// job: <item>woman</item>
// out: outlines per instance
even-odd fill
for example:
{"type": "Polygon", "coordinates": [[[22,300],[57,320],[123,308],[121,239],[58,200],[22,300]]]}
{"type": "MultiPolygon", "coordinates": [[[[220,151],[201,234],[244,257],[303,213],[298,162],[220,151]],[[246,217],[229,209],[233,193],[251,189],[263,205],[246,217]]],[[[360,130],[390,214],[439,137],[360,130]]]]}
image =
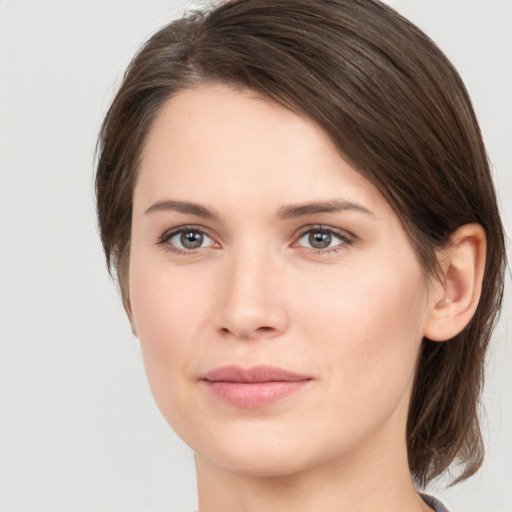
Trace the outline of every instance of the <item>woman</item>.
{"type": "Polygon", "coordinates": [[[101,235],[109,266],[116,272],[132,330],[140,340],[146,371],[155,400],[167,421],[195,452],[200,512],[251,510],[338,511],[445,511],[441,503],[416,491],[457,462],[461,480],[476,472],[484,456],[477,414],[485,351],[501,304],[504,263],[503,233],[483,143],[467,93],[453,66],[426,36],[391,9],[374,0],[233,0],[174,22],[154,35],[134,58],[104,122],[100,137],[96,186],[101,235]]]}

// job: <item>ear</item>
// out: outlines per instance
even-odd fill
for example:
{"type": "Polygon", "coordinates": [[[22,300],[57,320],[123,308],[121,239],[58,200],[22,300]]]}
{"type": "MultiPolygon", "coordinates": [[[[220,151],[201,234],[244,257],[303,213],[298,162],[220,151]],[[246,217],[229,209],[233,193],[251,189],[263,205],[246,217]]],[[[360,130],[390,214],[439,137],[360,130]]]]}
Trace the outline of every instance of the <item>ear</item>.
{"type": "Polygon", "coordinates": [[[480,298],[486,258],[486,237],[484,229],[478,224],[468,224],[459,228],[453,233],[447,246],[438,256],[443,272],[443,281],[435,284],[432,288],[431,304],[425,327],[424,336],[433,341],[445,341],[452,338],[463,330],[473,316],[480,298]]]}
{"type": "Polygon", "coordinates": [[[134,336],[137,337],[137,333],[134,320],[131,303],[130,297],[129,274],[129,261],[125,256],[118,266],[118,280],[119,290],[121,294],[122,304],[126,313],[131,326],[131,330],[134,336]]]}
{"type": "Polygon", "coordinates": [[[131,326],[131,330],[134,336],[137,337],[137,333],[135,325],[129,293],[129,287],[127,286],[127,282],[127,280],[120,281],[120,289],[122,301],[123,306],[126,313],[131,326]]]}
{"type": "Polygon", "coordinates": [[[133,315],[131,305],[130,299],[128,298],[123,297],[123,305],[129,320],[131,328],[131,330],[134,336],[137,337],[137,333],[133,315]]]}

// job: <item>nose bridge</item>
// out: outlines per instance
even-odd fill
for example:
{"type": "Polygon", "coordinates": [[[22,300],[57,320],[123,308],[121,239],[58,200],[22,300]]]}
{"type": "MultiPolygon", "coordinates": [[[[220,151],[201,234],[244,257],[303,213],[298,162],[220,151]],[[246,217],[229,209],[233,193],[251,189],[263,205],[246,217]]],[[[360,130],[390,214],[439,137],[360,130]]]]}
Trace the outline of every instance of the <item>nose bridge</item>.
{"type": "Polygon", "coordinates": [[[255,243],[250,242],[234,247],[227,259],[225,271],[221,287],[221,299],[219,303],[219,326],[222,331],[240,338],[252,338],[262,336],[274,336],[286,329],[287,321],[287,315],[283,297],[278,291],[278,285],[279,265],[276,257],[269,248],[255,243]]]}

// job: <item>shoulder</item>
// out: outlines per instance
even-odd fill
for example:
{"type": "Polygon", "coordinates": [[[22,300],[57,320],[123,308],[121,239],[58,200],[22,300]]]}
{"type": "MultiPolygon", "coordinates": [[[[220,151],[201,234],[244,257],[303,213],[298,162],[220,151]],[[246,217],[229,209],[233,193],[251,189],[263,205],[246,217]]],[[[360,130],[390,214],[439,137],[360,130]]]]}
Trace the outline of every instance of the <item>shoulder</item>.
{"type": "Polygon", "coordinates": [[[436,498],[430,495],[424,493],[420,493],[420,495],[424,502],[432,508],[436,512],[449,512],[449,510],[436,498]]]}

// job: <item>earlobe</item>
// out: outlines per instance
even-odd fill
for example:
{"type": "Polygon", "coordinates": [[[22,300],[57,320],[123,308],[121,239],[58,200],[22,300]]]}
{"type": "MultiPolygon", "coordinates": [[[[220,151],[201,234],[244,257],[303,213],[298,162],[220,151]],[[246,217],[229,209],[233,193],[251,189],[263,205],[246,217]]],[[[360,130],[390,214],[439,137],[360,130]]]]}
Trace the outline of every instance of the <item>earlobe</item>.
{"type": "Polygon", "coordinates": [[[443,282],[438,285],[432,293],[432,302],[425,328],[424,336],[433,341],[445,341],[451,339],[464,329],[471,319],[476,309],[480,298],[486,258],[486,238],[484,229],[478,224],[467,224],[456,230],[452,235],[446,248],[442,253],[443,282]]]}
{"type": "Polygon", "coordinates": [[[123,295],[123,300],[122,300],[124,308],[128,317],[133,335],[137,338],[137,333],[133,316],[130,299],[128,297],[124,296],[123,295]]]}

